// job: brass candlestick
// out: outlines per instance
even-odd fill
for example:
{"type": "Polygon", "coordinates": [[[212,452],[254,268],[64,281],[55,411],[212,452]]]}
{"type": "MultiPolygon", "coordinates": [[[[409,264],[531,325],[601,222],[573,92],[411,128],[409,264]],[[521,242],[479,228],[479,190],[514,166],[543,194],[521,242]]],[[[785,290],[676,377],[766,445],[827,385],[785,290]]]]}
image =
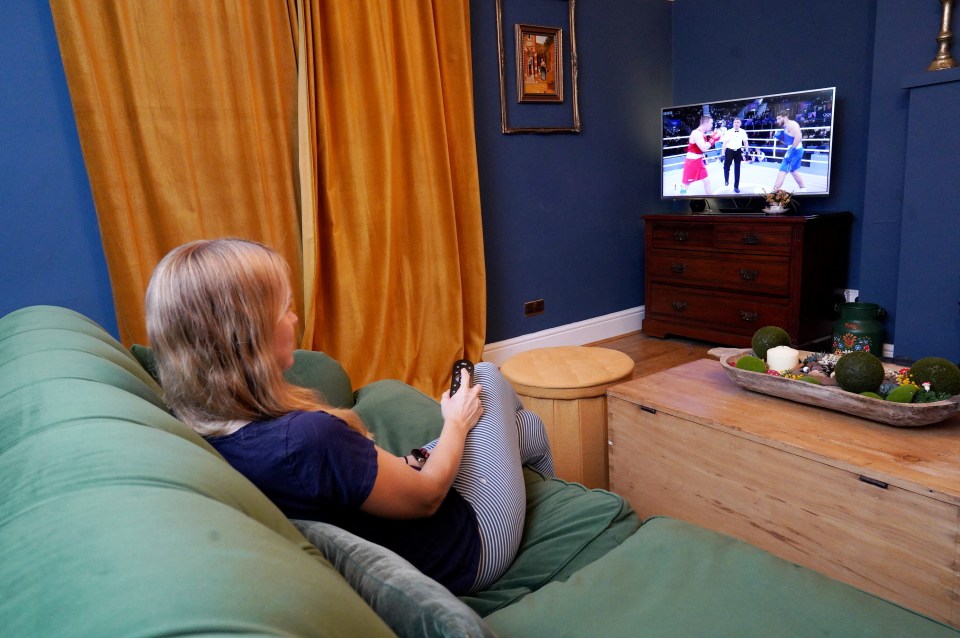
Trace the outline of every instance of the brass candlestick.
{"type": "Polygon", "coordinates": [[[928,67],[928,71],[947,69],[956,67],[957,63],[951,54],[950,49],[953,35],[950,29],[950,25],[953,0],[941,0],[942,8],[942,17],[940,33],[937,38],[938,46],[938,51],[935,58],[928,67]]]}

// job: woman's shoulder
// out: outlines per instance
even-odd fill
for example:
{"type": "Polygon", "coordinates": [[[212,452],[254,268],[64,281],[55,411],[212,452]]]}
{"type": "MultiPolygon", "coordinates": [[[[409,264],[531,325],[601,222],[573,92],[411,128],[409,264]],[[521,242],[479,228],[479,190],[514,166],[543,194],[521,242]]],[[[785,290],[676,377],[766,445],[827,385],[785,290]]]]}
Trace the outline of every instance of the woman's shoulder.
{"type": "Polygon", "coordinates": [[[352,429],[340,418],[323,411],[296,411],[287,414],[274,421],[278,424],[282,423],[288,438],[292,440],[311,441],[319,439],[328,440],[332,439],[351,438],[361,436],[352,429]]]}

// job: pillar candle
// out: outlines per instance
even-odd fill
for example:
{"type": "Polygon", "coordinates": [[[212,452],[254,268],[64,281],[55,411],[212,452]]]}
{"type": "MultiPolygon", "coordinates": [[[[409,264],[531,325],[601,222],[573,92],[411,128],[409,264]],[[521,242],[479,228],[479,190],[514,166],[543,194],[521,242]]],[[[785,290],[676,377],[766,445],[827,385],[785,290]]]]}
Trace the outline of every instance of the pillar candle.
{"type": "Polygon", "coordinates": [[[788,346],[778,346],[767,350],[767,363],[769,368],[781,372],[790,370],[796,366],[799,362],[799,351],[788,346]]]}

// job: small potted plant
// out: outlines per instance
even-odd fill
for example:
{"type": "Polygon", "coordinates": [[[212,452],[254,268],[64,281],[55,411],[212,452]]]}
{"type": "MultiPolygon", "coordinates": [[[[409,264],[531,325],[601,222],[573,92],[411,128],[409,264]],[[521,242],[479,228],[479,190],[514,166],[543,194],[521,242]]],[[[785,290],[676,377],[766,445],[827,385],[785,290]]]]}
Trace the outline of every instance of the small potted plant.
{"type": "Polygon", "coordinates": [[[782,189],[778,189],[765,194],[766,206],[765,212],[774,214],[783,213],[791,203],[792,194],[782,189]]]}

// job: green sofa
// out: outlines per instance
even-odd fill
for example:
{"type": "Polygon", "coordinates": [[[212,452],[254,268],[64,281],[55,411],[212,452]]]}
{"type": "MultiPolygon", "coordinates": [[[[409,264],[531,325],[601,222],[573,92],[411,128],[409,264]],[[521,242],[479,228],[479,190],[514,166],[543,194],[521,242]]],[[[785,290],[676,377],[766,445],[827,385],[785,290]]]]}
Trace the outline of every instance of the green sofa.
{"type": "MultiPolygon", "coordinates": [[[[642,523],[619,496],[527,472],[528,513],[522,549],[510,570],[487,591],[457,599],[377,547],[306,522],[290,522],[206,443],[167,412],[150,372],[149,349],[135,348],[137,357],[87,318],[63,308],[36,305],[0,318],[0,633],[5,636],[133,636],[245,634],[298,636],[461,635],[538,636],[959,636],[951,628],[719,534],[672,519],[656,518],[642,523]]],[[[339,364],[320,353],[298,352],[290,380],[318,389],[332,404],[355,407],[383,447],[399,452],[428,440],[440,430],[439,408],[433,400],[396,381],[381,381],[355,391],[339,364]]]]}

